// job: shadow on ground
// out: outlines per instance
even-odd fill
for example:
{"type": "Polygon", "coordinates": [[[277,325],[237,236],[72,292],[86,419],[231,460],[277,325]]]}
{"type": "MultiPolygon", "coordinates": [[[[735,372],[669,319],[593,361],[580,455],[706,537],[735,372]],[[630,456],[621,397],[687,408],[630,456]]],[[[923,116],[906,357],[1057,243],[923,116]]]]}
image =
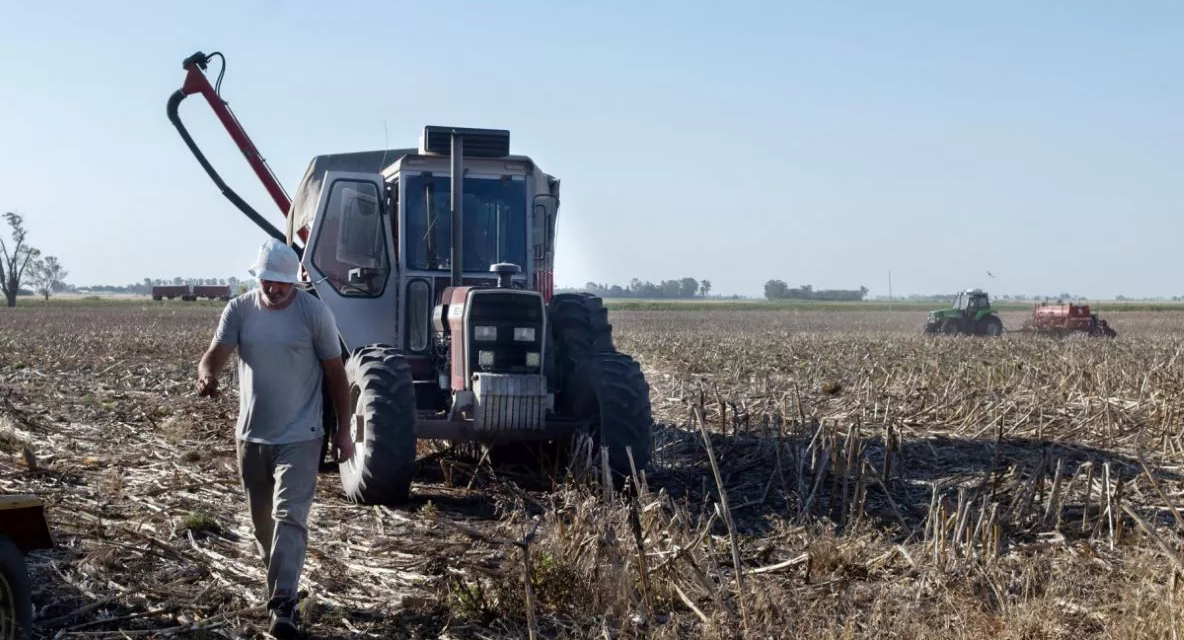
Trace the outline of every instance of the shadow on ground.
{"type": "MultiPolygon", "coordinates": [[[[1065,521],[1095,522],[1105,511],[1107,486],[1112,497],[1125,492],[1125,499],[1144,519],[1157,524],[1175,524],[1175,515],[1156,495],[1137,456],[1069,442],[1023,438],[959,438],[940,436],[906,439],[887,448],[880,435],[849,441],[847,431],[814,426],[810,429],[783,435],[755,431],[707,432],[738,533],[764,536],[779,522],[830,521],[840,532],[852,517],[869,518],[904,539],[924,528],[937,498],[950,514],[960,499],[997,504],[1011,529],[1048,530],[1065,521]],[[1118,485],[1139,482],[1139,491],[1121,491],[1118,485]]],[[[472,521],[493,521],[510,509],[523,509],[531,515],[545,511],[546,494],[564,487],[564,468],[531,452],[485,458],[478,449],[453,448],[420,457],[411,501],[401,509],[415,513],[429,504],[447,516],[472,521]]],[[[701,431],[681,425],[657,424],[654,433],[654,461],[644,475],[650,492],[661,491],[696,514],[711,513],[720,494],[701,431]]],[[[1184,476],[1149,464],[1150,473],[1161,490],[1170,495],[1184,491],[1184,476]]],[[[1117,515],[1134,524],[1117,506],[1117,515]]]]}
{"type": "MultiPolygon", "coordinates": [[[[958,504],[960,490],[966,500],[997,504],[1012,528],[1051,529],[1069,520],[1095,522],[1104,511],[1107,485],[1112,496],[1123,496],[1145,519],[1161,524],[1175,524],[1175,515],[1156,495],[1137,456],[1078,444],[1026,438],[964,439],[937,436],[904,440],[886,451],[883,438],[871,437],[848,441],[846,432],[818,431],[804,435],[762,437],[751,433],[725,434],[710,432],[710,442],[739,534],[765,535],[777,521],[831,520],[839,531],[853,515],[852,506],[884,527],[895,528],[901,540],[923,528],[937,496],[950,514],[958,504]],[[1130,482],[1139,482],[1139,492],[1130,491],[1130,482]]],[[[663,424],[656,433],[656,466],[646,475],[651,489],[664,491],[679,502],[707,513],[720,496],[701,431],[663,424]]],[[[1151,475],[1166,494],[1172,495],[1184,490],[1182,475],[1147,464],[1151,475]]],[[[1115,506],[1115,511],[1131,526],[1135,523],[1115,506]]]]}

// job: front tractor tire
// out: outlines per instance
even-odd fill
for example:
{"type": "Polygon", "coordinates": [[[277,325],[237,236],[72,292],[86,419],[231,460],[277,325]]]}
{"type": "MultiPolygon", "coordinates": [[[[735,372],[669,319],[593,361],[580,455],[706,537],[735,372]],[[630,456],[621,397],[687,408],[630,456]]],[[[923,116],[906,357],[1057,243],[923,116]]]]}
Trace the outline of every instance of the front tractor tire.
{"type": "Polygon", "coordinates": [[[649,387],[639,364],[630,356],[617,352],[601,352],[592,354],[573,370],[560,399],[561,412],[566,416],[592,421],[591,437],[594,446],[593,459],[599,460],[601,445],[608,447],[609,465],[615,484],[619,485],[632,474],[627,447],[631,447],[634,465],[639,472],[648,467],[652,456],[652,429],[653,421],[649,387]]]}
{"type": "Polygon", "coordinates": [[[408,502],[416,461],[416,399],[410,366],[398,351],[383,345],[370,345],[356,351],[346,364],[353,415],[350,428],[354,441],[354,456],[338,467],[342,485],[347,498],[356,503],[394,506],[408,502]],[[359,427],[363,435],[358,436],[359,427]]]}

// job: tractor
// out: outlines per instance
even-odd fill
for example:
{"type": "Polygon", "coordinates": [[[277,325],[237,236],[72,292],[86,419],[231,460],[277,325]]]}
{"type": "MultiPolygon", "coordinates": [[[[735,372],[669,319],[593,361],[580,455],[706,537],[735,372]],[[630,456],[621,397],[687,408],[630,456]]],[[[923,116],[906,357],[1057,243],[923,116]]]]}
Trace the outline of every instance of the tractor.
{"type": "Polygon", "coordinates": [[[1001,336],[1004,330],[1002,322],[995,309],[991,307],[988,294],[977,288],[959,292],[951,308],[934,310],[930,312],[924,328],[925,333],[953,335],[963,334],[972,335],[1001,336]]]}
{"type": "MultiPolygon", "coordinates": [[[[189,149],[226,198],[265,232],[293,247],[301,258],[301,287],[323,300],[336,320],[349,380],[355,455],[337,468],[345,496],[356,503],[396,505],[409,500],[419,439],[477,444],[488,449],[546,456],[548,466],[568,458],[575,443],[589,440],[598,469],[605,451],[612,481],[618,484],[650,463],[652,419],[649,387],[637,360],[615,348],[607,311],[599,297],[584,293],[554,294],[553,273],[560,182],[527,156],[511,153],[508,130],[425,126],[416,146],[314,156],[291,200],[205,73],[212,59],[220,56],[219,88],[226,61],[221,53],[197,53],[184,60],[185,82],[169,99],[166,113],[189,149]],[[282,233],[225,184],[193,140],[178,115],[181,101],[197,92],[205,98],[286,219],[282,233]]],[[[338,423],[326,390],[323,398],[327,442],[338,423]]]]}

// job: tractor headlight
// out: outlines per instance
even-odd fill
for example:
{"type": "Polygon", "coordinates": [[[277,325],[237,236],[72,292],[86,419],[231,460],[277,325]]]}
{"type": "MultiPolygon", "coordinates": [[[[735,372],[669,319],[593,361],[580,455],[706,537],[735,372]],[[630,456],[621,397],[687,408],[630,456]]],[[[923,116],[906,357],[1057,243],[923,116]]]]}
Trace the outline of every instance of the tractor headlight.
{"type": "Polygon", "coordinates": [[[478,356],[478,361],[480,366],[485,367],[492,367],[494,364],[494,351],[480,350],[478,356]]]}
{"type": "Polygon", "coordinates": [[[535,338],[535,327],[516,327],[514,330],[514,340],[522,342],[534,342],[535,338]]]}
{"type": "Polygon", "coordinates": [[[540,352],[527,352],[525,355],[525,362],[526,366],[531,367],[538,367],[540,364],[540,352]]]}
{"type": "Polygon", "coordinates": [[[476,340],[487,341],[495,341],[497,338],[497,326],[474,326],[474,336],[476,340]]]}

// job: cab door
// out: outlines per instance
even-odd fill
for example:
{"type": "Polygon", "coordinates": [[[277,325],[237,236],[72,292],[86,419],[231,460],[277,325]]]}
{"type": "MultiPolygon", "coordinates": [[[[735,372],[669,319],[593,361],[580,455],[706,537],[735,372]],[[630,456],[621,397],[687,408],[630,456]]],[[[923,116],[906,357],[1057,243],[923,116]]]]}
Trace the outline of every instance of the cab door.
{"type": "Polygon", "coordinates": [[[397,318],[398,275],[392,238],[392,227],[386,204],[386,186],[380,174],[329,171],[325,173],[303,263],[317,292],[334,315],[342,339],[350,353],[366,344],[379,343],[399,348],[397,318]]]}

